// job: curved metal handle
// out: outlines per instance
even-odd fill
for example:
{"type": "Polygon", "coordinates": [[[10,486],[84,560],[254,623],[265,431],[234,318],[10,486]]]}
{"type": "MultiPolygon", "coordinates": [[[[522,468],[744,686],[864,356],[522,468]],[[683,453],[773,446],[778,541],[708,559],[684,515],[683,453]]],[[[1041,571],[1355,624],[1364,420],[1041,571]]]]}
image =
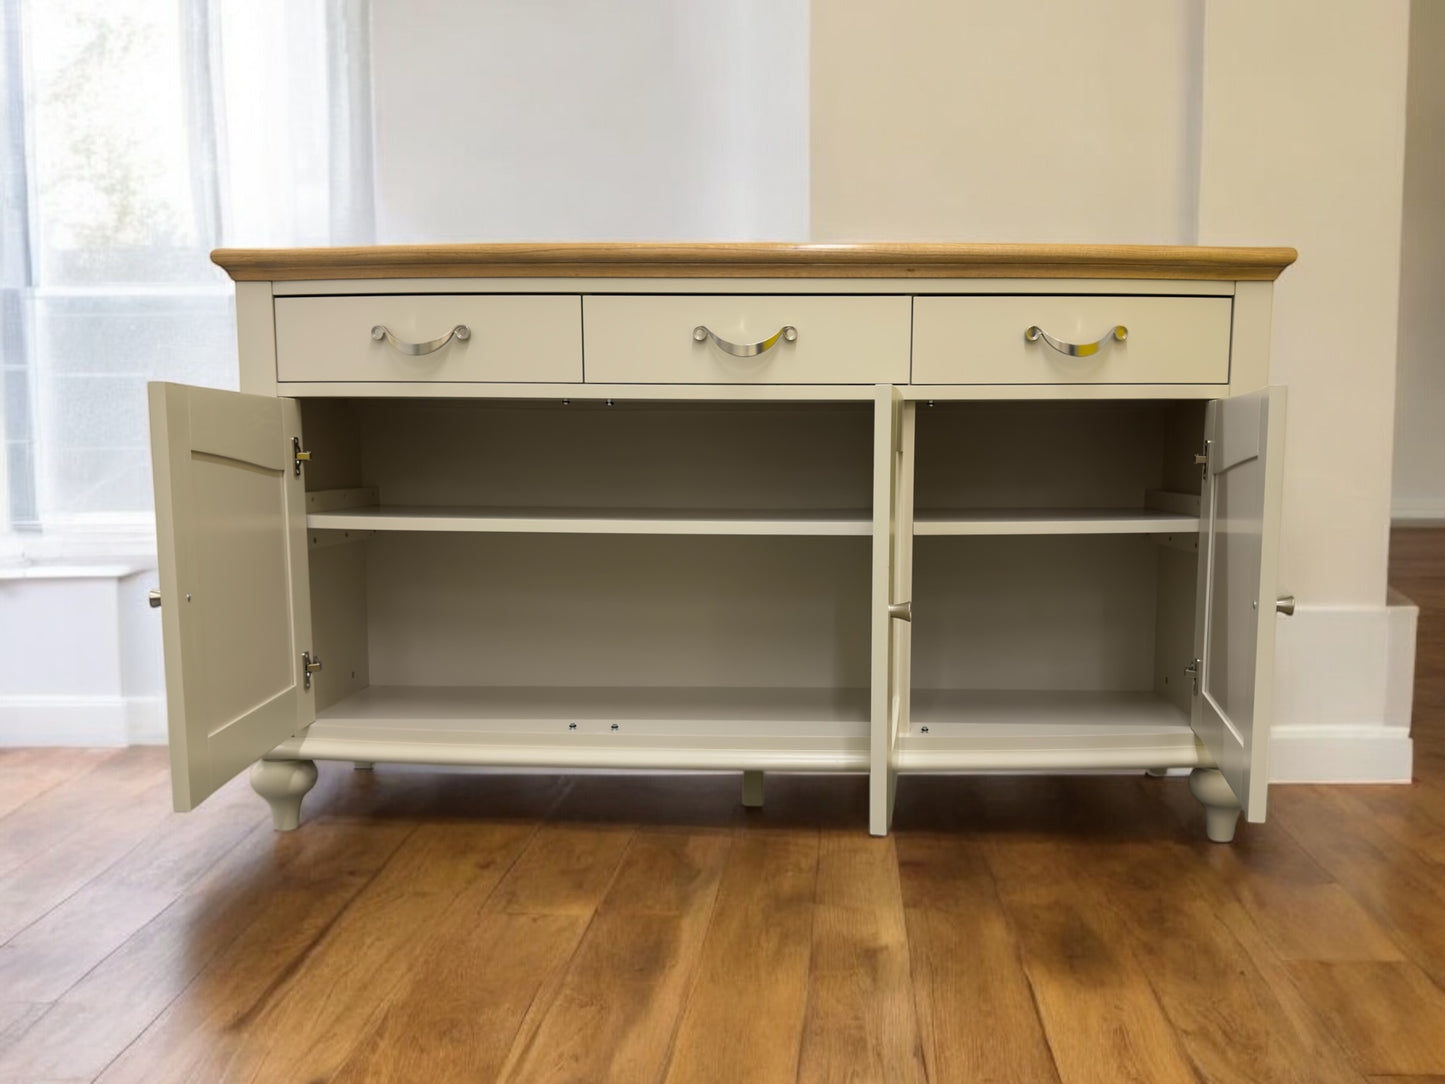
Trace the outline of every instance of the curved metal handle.
{"type": "Polygon", "coordinates": [[[1122,342],[1127,339],[1128,329],[1122,325],[1117,325],[1098,341],[1091,343],[1075,344],[1062,341],[1051,336],[1037,326],[1029,326],[1024,333],[1025,340],[1032,343],[1041,339],[1059,353],[1075,357],[1087,357],[1095,354],[1111,339],[1122,342]]]}
{"type": "Polygon", "coordinates": [[[774,346],[780,338],[790,342],[796,341],[798,336],[797,328],[790,325],[783,326],[772,336],[760,342],[752,344],[737,344],[721,338],[704,325],[698,325],[693,332],[693,339],[698,342],[704,342],[709,340],[723,351],[735,357],[746,358],[758,356],[774,346]]]}
{"type": "Polygon", "coordinates": [[[410,356],[419,356],[429,354],[442,348],[455,337],[459,341],[464,341],[470,338],[470,330],[465,324],[459,324],[454,327],[444,336],[427,342],[413,343],[398,339],[389,329],[382,325],[373,326],[371,330],[371,338],[376,341],[384,340],[403,354],[410,356]]]}

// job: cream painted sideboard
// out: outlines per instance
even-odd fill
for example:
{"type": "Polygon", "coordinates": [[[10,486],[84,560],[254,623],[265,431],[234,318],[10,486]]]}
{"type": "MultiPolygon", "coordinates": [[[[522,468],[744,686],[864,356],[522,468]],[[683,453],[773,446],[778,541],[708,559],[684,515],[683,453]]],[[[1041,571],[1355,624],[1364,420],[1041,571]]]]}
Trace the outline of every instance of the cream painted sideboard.
{"type": "Polygon", "coordinates": [[[761,804],[766,771],[869,773],[871,832],[887,833],[899,775],[983,771],[1187,768],[1214,840],[1265,814],[1273,633],[1280,506],[1285,391],[1267,383],[1272,283],[1294,251],[1097,245],[492,245],[216,252],[237,285],[240,392],[153,384],[151,412],[175,807],[189,810],[247,766],[279,829],[295,828],[319,759],[449,765],[741,771],[744,803],[761,804]]]}

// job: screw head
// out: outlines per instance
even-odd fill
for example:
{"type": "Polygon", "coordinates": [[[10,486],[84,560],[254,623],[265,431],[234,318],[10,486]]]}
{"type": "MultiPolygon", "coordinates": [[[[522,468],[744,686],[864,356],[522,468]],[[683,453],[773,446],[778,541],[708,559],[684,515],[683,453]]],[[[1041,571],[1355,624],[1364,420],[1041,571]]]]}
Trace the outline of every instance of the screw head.
{"type": "Polygon", "coordinates": [[[616,723],[612,723],[610,727],[611,731],[618,731],[620,728],[620,724],[616,723]]]}

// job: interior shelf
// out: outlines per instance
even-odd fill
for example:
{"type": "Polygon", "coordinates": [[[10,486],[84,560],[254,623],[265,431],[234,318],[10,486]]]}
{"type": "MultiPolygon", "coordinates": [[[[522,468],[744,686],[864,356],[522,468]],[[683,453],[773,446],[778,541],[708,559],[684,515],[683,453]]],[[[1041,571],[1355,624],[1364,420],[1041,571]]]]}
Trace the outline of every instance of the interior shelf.
{"type": "Polygon", "coordinates": [[[896,762],[901,771],[1019,770],[1057,768],[1144,768],[1195,766],[1205,762],[1186,713],[1173,703],[1151,692],[1110,691],[972,690],[919,689],[911,693],[911,730],[899,737],[896,762]]]}
{"type": "Polygon", "coordinates": [[[306,523],[309,529],[430,532],[799,536],[870,536],[873,526],[868,512],[860,510],[762,510],[676,509],[386,507],[371,506],[308,512],[306,523]]]}
{"type": "Polygon", "coordinates": [[[914,535],[921,536],[1039,535],[1198,533],[1200,521],[1198,514],[1148,509],[972,509],[961,511],[921,511],[915,514],[914,535]]]}
{"type": "Polygon", "coordinates": [[[319,712],[313,725],[282,747],[287,753],[309,758],[494,765],[508,767],[575,767],[692,770],[868,770],[868,690],[862,689],[759,688],[370,686],[319,712]]]}

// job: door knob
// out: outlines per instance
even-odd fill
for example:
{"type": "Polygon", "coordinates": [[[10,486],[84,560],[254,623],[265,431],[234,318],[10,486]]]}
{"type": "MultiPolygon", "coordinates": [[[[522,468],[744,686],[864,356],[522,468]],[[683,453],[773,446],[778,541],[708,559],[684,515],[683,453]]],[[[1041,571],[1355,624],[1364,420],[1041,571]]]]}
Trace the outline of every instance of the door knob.
{"type": "Polygon", "coordinates": [[[156,589],[150,589],[147,596],[148,603],[151,608],[159,608],[162,603],[162,599],[161,592],[156,589]]]}
{"type": "Polygon", "coordinates": [[[911,601],[893,603],[888,606],[888,613],[890,618],[911,622],[911,601]]]}
{"type": "Polygon", "coordinates": [[[1296,600],[1293,595],[1279,597],[1276,601],[1276,609],[1277,613],[1287,616],[1292,616],[1295,612],[1296,604],[1296,600]]]}

